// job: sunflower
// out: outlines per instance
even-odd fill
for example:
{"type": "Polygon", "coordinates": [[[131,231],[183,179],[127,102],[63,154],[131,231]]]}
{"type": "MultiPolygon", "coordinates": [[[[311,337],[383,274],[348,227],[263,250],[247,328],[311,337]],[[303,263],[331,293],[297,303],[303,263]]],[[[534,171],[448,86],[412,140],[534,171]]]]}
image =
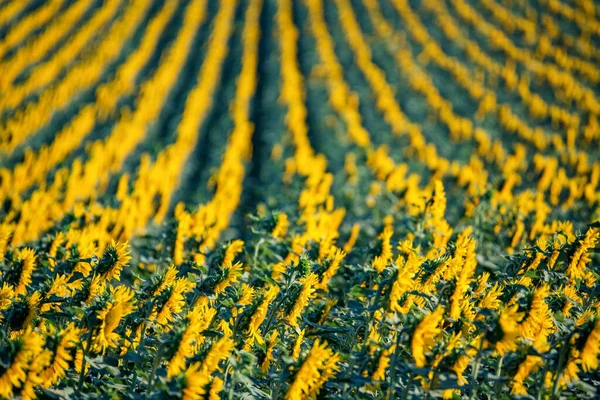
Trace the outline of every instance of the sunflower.
{"type": "Polygon", "coordinates": [[[316,397],[320,389],[325,383],[329,379],[335,375],[339,369],[338,363],[340,359],[339,355],[329,348],[326,342],[321,343],[317,338],[309,354],[303,362],[293,382],[290,386],[286,394],[285,398],[289,400],[294,400],[306,398],[312,395],[316,397]]]}
{"type": "Polygon", "coordinates": [[[586,372],[598,369],[599,363],[598,359],[600,352],[600,319],[598,319],[586,340],[583,348],[581,351],[581,362],[583,371],[586,372]]]}
{"type": "Polygon", "coordinates": [[[23,400],[36,399],[35,388],[43,384],[43,373],[46,367],[51,363],[52,355],[52,351],[46,348],[45,348],[33,356],[27,376],[21,392],[21,396],[23,400]]]}
{"type": "Polygon", "coordinates": [[[226,268],[230,268],[234,261],[236,256],[243,251],[244,242],[241,240],[235,240],[230,243],[226,249],[222,262],[222,266],[226,268]]]}
{"type": "Polygon", "coordinates": [[[396,263],[398,270],[396,279],[392,286],[390,297],[390,310],[393,311],[405,314],[409,311],[413,303],[412,298],[408,297],[402,306],[400,302],[409,290],[414,290],[416,283],[414,278],[418,271],[423,259],[412,251],[406,260],[403,256],[398,256],[396,263]]]}
{"type": "Polygon", "coordinates": [[[69,287],[68,283],[70,276],[66,274],[62,275],[57,275],[53,280],[49,288],[44,296],[44,298],[47,302],[41,306],[41,311],[45,312],[51,309],[59,310],[59,306],[54,302],[50,300],[52,296],[60,297],[64,298],[70,296],[72,292],[69,287]]]}
{"type": "Polygon", "coordinates": [[[433,312],[427,315],[417,326],[412,336],[411,346],[416,365],[420,368],[426,365],[425,353],[435,342],[436,337],[441,333],[440,323],[443,322],[444,308],[438,305],[438,308],[433,312]]]}
{"type": "Polygon", "coordinates": [[[215,377],[212,382],[210,388],[208,395],[208,400],[218,400],[221,398],[219,394],[223,389],[224,385],[224,381],[218,377],[215,377]]]}
{"type": "Polygon", "coordinates": [[[318,283],[318,277],[315,273],[311,273],[307,276],[298,280],[302,283],[302,287],[294,304],[290,313],[287,318],[288,322],[292,327],[296,327],[298,324],[298,319],[304,309],[308,304],[308,302],[316,290],[316,287],[318,283]]]}
{"type": "Polygon", "coordinates": [[[71,350],[76,347],[79,342],[79,338],[80,330],[72,323],[65,328],[53,336],[56,340],[56,345],[53,351],[53,357],[51,362],[47,368],[43,371],[43,383],[44,387],[49,387],[65,377],[69,366],[69,362],[73,360],[71,350]]]}
{"type": "Polygon", "coordinates": [[[328,291],[328,283],[331,279],[336,273],[340,266],[341,261],[343,260],[346,254],[343,250],[339,249],[332,245],[332,256],[328,267],[323,274],[321,278],[321,282],[318,285],[319,289],[323,290],[328,291]]]}
{"type": "Polygon", "coordinates": [[[32,282],[31,276],[35,268],[36,255],[34,250],[30,248],[24,248],[18,252],[17,259],[18,268],[20,269],[20,277],[15,290],[15,294],[20,295],[25,295],[27,286],[32,282]]]}
{"type": "Polygon", "coordinates": [[[301,346],[305,335],[305,329],[302,329],[299,334],[297,338],[293,347],[292,356],[295,361],[299,358],[301,350],[301,346]]]}
{"type": "Polygon", "coordinates": [[[27,378],[27,373],[34,356],[42,351],[44,344],[44,340],[42,336],[28,329],[21,337],[12,340],[8,348],[2,350],[3,357],[8,358],[9,362],[8,366],[0,376],[0,397],[5,398],[12,398],[14,393],[14,389],[21,388],[27,378]]]}
{"type": "Polygon", "coordinates": [[[269,305],[275,299],[279,293],[280,289],[277,285],[267,285],[263,290],[263,298],[254,312],[251,317],[248,332],[249,336],[254,336],[258,334],[259,329],[261,325],[264,321],[266,317],[269,305]]]}
{"type": "MultiPolygon", "coordinates": [[[[0,311],[5,309],[9,307],[12,302],[12,298],[14,297],[14,290],[9,284],[5,282],[0,287],[0,311]]],[[[0,323],[1,321],[1,316],[0,318],[0,323]]]]}
{"type": "MultiPolygon", "coordinates": [[[[228,336],[224,336],[213,344],[211,348],[202,362],[193,363],[185,372],[185,379],[186,383],[183,392],[183,400],[191,400],[202,399],[206,392],[207,386],[211,380],[211,374],[217,370],[220,361],[228,358],[235,346],[235,342],[228,336]]],[[[210,395],[215,398],[216,393],[210,395]]]]}
{"type": "Polygon", "coordinates": [[[13,227],[6,224],[0,224],[0,262],[4,261],[6,252],[10,238],[11,238],[12,232],[14,228],[13,227]]]}
{"type": "Polygon", "coordinates": [[[379,255],[374,258],[373,263],[373,268],[377,270],[380,274],[382,271],[386,267],[393,256],[393,248],[390,241],[393,234],[393,229],[390,227],[385,227],[382,233],[378,237],[380,241],[381,250],[379,255]]]}
{"type": "Polygon", "coordinates": [[[108,245],[103,254],[101,259],[100,259],[96,268],[98,273],[104,276],[107,281],[113,279],[119,280],[122,269],[128,264],[131,259],[129,246],[127,242],[121,243],[113,241],[108,245]]]}
{"type": "Polygon", "coordinates": [[[7,314],[11,316],[6,322],[6,324],[9,328],[10,334],[12,338],[15,338],[24,332],[27,328],[32,327],[34,320],[38,314],[39,305],[41,300],[41,294],[38,292],[34,292],[31,296],[27,297],[21,296],[13,302],[9,308],[7,314]]]}
{"type": "Polygon", "coordinates": [[[118,348],[117,342],[121,337],[115,331],[122,319],[134,311],[135,302],[133,299],[134,294],[133,290],[123,286],[115,288],[111,288],[110,294],[112,298],[112,301],[107,302],[106,306],[97,313],[97,318],[100,324],[95,337],[93,347],[94,351],[104,354],[107,348],[118,348]]]}
{"type": "Polygon", "coordinates": [[[513,378],[511,392],[511,394],[520,395],[528,395],[527,389],[525,383],[525,382],[530,375],[538,370],[543,364],[543,360],[540,356],[534,355],[527,355],[525,359],[519,364],[517,371],[513,378]]]}
{"type": "Polygon", "coordinates": [[[168,363],[167,376],[170,378],[178,374],[185,369],[187,358],[193,356],[198,346],[203,341],[202,334],[210,325],[214,317],[217,313],[216,309],[212,308],[204,301],[199,301],[187,315],[188,325],[182,333],[175,352],[168,363]]]}
{"type": "Polygon", "coordinates": [[[225,291],[225,289],[238,281],[241,276],[243,272],[243,267],[242,263],[238,262],[232,266],[230,265],[225,267],[228,271],[227,276],[222,279],[215,287],[214,291],[216,295],[219,295],[225,291]]]}
{"type": "Polygon", "coordinates": [[[260,368],[263,373],[268,373],[270,366],[270,364],[273,359],[273,352],[274,348],[278,341],[278,331],[274,330],[269,337],[269,339],[265,357],[261,364],[260,368]]]}
{"type": "Polygon", "coordinates": [[[459,386],[462,386],[468,383],[468,382],[464,376],[464,373],[473,358],[478,352],[482,338],[478,336],[471,340],[469,344],[463,348],[465,349],[460,349],[461,353],[454,363],[451,368],[453,372],[457,375],[457,381],[459,386]]]}
{"type": "Polygon", "coordinates": [[[156,306],[155,310],[156,312],[156,321],[162,328],[173,322],[176,314],[181,312],[185,303],[185,295],[193,288],[194,284],[185,278],[180,278],[175,281],[172,287],[168,289],[170,292],[167,299],[161,307],[156,306]]]}
{"type": "Polygon", "coordinates": [[[519,326],[519,322],[522,318],[522,313],[518,313],[518,305],[513,306],[515,307],[508,308],[501,312],[498,323],[502,334],[501,339],[495,343],[495,347],[498,354],[502,356],[508,352],[516,350],[518,341],[520,336],[519,326]]]}
{"type": "Polygon", "coordinates": [[[276,223],[271,233],[272,236],[279,239],[283,239],[287,233],[289,226],[289,221],[287,215],[284,213],[279,213],[276,217],[276,223]]]}

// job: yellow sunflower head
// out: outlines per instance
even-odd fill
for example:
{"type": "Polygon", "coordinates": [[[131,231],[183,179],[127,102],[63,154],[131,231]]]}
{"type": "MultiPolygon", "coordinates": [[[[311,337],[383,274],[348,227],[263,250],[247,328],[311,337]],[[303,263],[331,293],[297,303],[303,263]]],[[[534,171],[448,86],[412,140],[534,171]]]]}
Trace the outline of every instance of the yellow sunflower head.
{"type": "Polygon", "coordinates": [[[93,340],[94,346],[93,346],[95,352],[104,353],[107,348],[117,348],[120,337],[116,330],[122,319],[132,313],[135,308],[135,301],[133,300],[134,292],[126,287],[123,286],[115,288],[111,288],[110,295],[111,299],[106,304],[96,315],[97,321],[97,329],[93,340]]]}
{"type": "Polygon", "coordinates": [[[102,275],[108,280],[114,279],[119,280],[122,269],[128,264],[131,259],[129,246],[127,242],[121,243],[112,241],[110,245],[108,245],[97,265],[97,272],[102,275]]]}

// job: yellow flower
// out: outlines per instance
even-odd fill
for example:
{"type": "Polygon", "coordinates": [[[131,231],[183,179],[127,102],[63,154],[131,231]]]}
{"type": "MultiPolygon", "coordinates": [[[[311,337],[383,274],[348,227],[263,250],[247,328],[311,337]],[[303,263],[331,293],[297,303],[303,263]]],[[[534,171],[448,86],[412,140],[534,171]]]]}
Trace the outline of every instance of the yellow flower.
{"type": "Polygon", "coordinates": [[[264,289],[263,299],[252,316],[250,322],[248,330],[248,334],[252,336],[256,335],[267,314],[269,304],[276,298],[280,290],[279,286],[271,285],[264,289]]]}
{"type": "Polygon", "coordinates": [[[345,258],[346,254],[343,250],[339,249],[332,245],[332,252],[334,252],[333,256],[328,267],[322,275],[320,283],[318,284],[318,288],[324,290],[328,292],[327,285],[330,280],[335,274],[340,266],[340,262],[345,258]]]}
{"type": "MultiPolygon", "coordinates": [[[[71,296],[72,292],[69,287],[68,282],[70,278],[69,275],[57,275],[53,281],[50,287],[43,298],[48,299],[53,295],[60,297],[64,297],[71,296]]],[[[57,304],[53,304],[49,302],[41,306],[41,311],[44,312],[54,308],[56,310],[60,309],[57,304]]]]}
{"type": "Polygon", "coordinates": [[[176,236],[175,241],[173,245],[173,262],[175,265],[179,265],[183,263],[183,254],[186,236],[189,234],[190,230],[189,228],[191,224],[191,217],[189,213],[184,211],[179,213],[176,218],[177,220],[177,225],[176,236]]]}
{"type": "Polygon", "coordinates": [[[224,267],[228,269],[227,276],[220,281],[215,287],[214,291],[216,295],[223,293],[230,285],[238,281],[238,280],[242,274],[243,266],[241,262],[237,262],[237,263],[233,265],[229,264],[228,263],[229,267],[224,267]]]}
{"type": "Polygon", "coordinates": [[[300,355],[302,342],[304,338],[305,333],[305,329],[302,329],[299,334],[295,342],[292,353],[292,357],[296,360],[298,359],[300,355]]]}
{"type": "Polygon", "coordinates": [[[518,395],[528,395],[527,390],[524,384],[525,379],[532,373],[537,371],[542,364],[543,366],[543,359],[539,356],[527,355],[524,361],[520,363],[517,372],[513,378],[511,394],[518,395]]]}
{"type": "Polygon", "coordinates": [[[153,297],[160,295],[163,291],[172,286],[175,282],[178,270],[174,265],[170,265],[161,280],[160,283],[153,293],[153,297]]]}
{"type": "Polygon", "coordinates": [[[568,362],[566,366],[562,372],[561,383],[563,384],[572,382],[578,379],[578,374],[580,371],[577,361],[578,360],[572,360],[568,362]]]}
{"type": "MultiPolygon", "coordinates": [[[[11,305],[12,301],[12,299],[15,295],[14,290],[8,283],[4,282],[2,286],[0,286],[0,310],[3,310],[7,308],[11,305]]],[[[1,316],[0,318],[0,323],[1,321],[1,316]]]]}
{"type": "MultiPolygon", "coordinates": [[[[225,335],[216,342],[214,343],[202,362],[202,368],[211,371],[211,373],[218,368],[218,363],[222,360],[226,359],[232,352],[235,347],[235,343],[230,336],[225,335]]],[[[276,336],[271,338],[273,339],[277,337],[276,336]]]]}
{"type": "Polygon", "coordinates": [[[430,215],[428,222],[432,227],[444,221],[444,216],[446,209],[446,197],[443,184],[440,180],[435,180],[432,200],[428,208],[428,211],[430,215]]]}
{"type": "Polygon", "coordinates": [[[562,291],[566,299],[565,304],[562,310],[564,317],[571,317],[571,308],[573,307],[573,303],[582,303],[583,301],[577,290],[575,286],[571,285],[566,285],[562,291]]]}
{"type": "Polygon", "coordinates": [[[292,309],[287,318],[288,323],[293,327],[297,327],[297,321],[305,307],[308,305],[308,301],[316,290],[316,286],[318,282],[318,277],[315,273],[311,273],[303,278],[299,279],[302,286],[292,309]]]}
{"type": "Polygon", "coordinates": [[[385,376],[386,370],[389,365],[390,361],[390,357],[394,352],[397,346],[393,345],[391,347],[382,351],[379,360],[377,368],[372,375],[372,379],[376,381],[381,381],[385,380],[385,376]]]}
{"type": "Polygon", "coordinates": [[[219,394],[223,389],[224,385],[224,381],[218,377],[214,377],[213,382],[212,381],[208,396],[208,400],[219,400],[220,398],[219,394]]]}
{"type": "Polygon", "coordinates": [[[324,385],[327,380],[335,375],[339,369],[338,363],[340,359],[338,354],[329,349],[326,342],[321,343],[317,338],[309,354],[302,364],[293,382],[290,386],[285,397],[288,400],[298,400],[306,398],[314,394],[318,394],[320,388],[324,385]]]}
{"type": "Polygon", "coordinates": [[[550,291],[548,285],[543,285],[535,290],[530,308],[527,316],[519,326],[520,335],[524,338],[534,341],[534,347],[537,348],[545,343],[548,336],[554,329],[554,325],[552,321],[552,315],[548,305],[545,300],[549,295],[550,291]]]}
{"type": "Polygon", "coordinates": [[[33,272],[35,268],[35,262],[37,257],[34,250],[30,248],[26,248],[19,251],[17,257],[16,263],[19,263],[20,274],[18,283],[16,284],[15,293],[17,295],[25,295],[27,286],[32,283],[31,277],[33,272]]]}
{"type": "Polygon", "coordinates": [[[161,307],[155,306],[160,308],[156,316],[156,322],[163,327],[174,321],[175,315],[176,314],[181,312],[185,303],[185,295],[195,284],[184,278],[178,278],[171,288],[169,296],[161,307]]]}
{"type": "Polygon", "coordinates": [[[479,308],[484,309],[484,308],[493,309],[498,309],[502,302],[498,299],[502,294],[502,289],[497,282],[494,286],[487,291],[481,300],[479,304],[479,308]]]}
{"type": "Polygon", "coordinates": [[[66,234],[63,232],[58,232],[51,244],[49,251],[48,250],[48,255],[52,257],[48,261],[52,270],[54,270],[54,266],[56,265],[56,261],[55,259],[57,255],[58,249],[59,247],[63,245],[67,238],[66,234]]]}
{"type": "Polygon", "coordinates": [[[287,215],[284,213],[279,213],[277,216],[277,222],[271,233],[273,237],[281,239],[283,239],[287,233],[289,226],[289,221],[287,215]]]}
{"type": "Polygon", "coordinates": [[[243,251],[244,242],[241,240],[233,240],[228,246],[225,252],[222,264],[223,268],[230,268],[236,256],[243,251]]]}
{"type": "Polygon", "coordinates": [[[479,345],[481,338],[477,337],[470,342],[469,346],[465,350],[463,355],[462,353],[452,366],[452,370],[457,376],[457,380],[460,387],[468,383],[466,379],[463,374],[473,357],[477,354],[479,345]]]}
{"type": "Polygon", "coordinates": [[[196,350],[196,346],[199,345],[202,338],[202,334],[209,326],[217,312],[216,310],[208,306],[207,302],[200,300],[188,314],[187,318],[188,324],[179,341],[176,352],[169,362],[166,375],[170,378],[178,374],[185,369],[186,361],[187,357],[193,356],[196,350]]]}
{"type": "Polygon", "coordinates": [[[39,305],[42,298],[40,292],[34,292],[28,297],[19,297],[13,301],[12,308],[15,312],[11,316],[10,320],[6,322],[9,328],[11,338],[15,338],[21,335],[26,330],[32,327],[32,323],[38,314],[39,305]]]}
{"type": "Polygon", "coordinates": [[[93,347],[94,351],[104,354],[107,348],[117,348],[120,335],[115,331],[122,319],[134,311],[135,301],[133,298],[134,291],[124,286],[120,286],[116,288],[111,288],[111,293],[112,300],[107,303],[106,307],[97,313],[97,318],[100,322],[100,325],[93,340],[93,347]]]}
{"type": "Polygon", "coordinates": [[[405,263],[404,258],[405,257],[399,256],[396,262],[398,269],[397,276],[392,287],[390,295],[390,310],[406,314],[414,303],[411,301],[407,300],[404,305],[400,305],[400,302],[406,293],[411,290],[414,290],[416,283],[414,280],[415,275],[418,271],[423,261],[423,258],[419,256],[412,250],[408,255],[405,263]]]}
{"type": "Polygon", "coordinates": [[[599,364],[598,357],[600,353],[600,319],[595,323],[594,327],[587,338],[584,346],[580,353],[582,369],[586,372],[598,369],[599,364]]]}
{"type": "Polygon", "coordinates": [[[107,281],[113,279],[119,280],[122,269],[128,264],[131,259],[129,247],[127,242],[121,243],[115,243],[114,239],[109,246],[105,250],[96,268],[98,272],[104,276],[107,281]]]}
{"type": "Polygon", "coordinates": [[[13,229],[14,228],[9,225],[5,224],[0,224],[0,262],[4,261],[5,255],[9,241],[11,237],[13,229]]]}
{"type": "Polygon", "coordinates": [[[381,251],[379,255],[374,258],[373,263],[373,268],[380,272],[387,266],[393,255],[392,250],[392,246],[390,241],[393,234],[392,227],[386,226],[383,231],[378,237],[381,242],[381,251]]]}
{"type": "Polygon", "coordinates": [[[58,334],[58,340],[51,363],[44,371],[43,376],[44,380],[42,384],[46,387],[50,387],[61,379],[65,377],[69,367],[69,362],[73,360],[70,350],[77,346],[80,341],[80,330],[71,323],[58,334]]]}
{"type": "Polygon", "coordinates": [[[241,285],[242,290],[242,294],[237,302],[240,305],[245,306],[250,305],[255,297],[256,289],[249,285],[245,283],[241,285]]]}
{"type": "Polygon", "coordinates": [[[44,340],[42,336],[31,331],[27,331],[20,337],[14,340],[16,343],[16,353],[8,355],[10,362],[9,366],[5,368],[0,376],[0,397],[7,398],[13,398],[14,390],[22,387],[27,378],[27,372],[34,357],[42,351],[44,344],[44,340]]]}
{"type": "Polygon", "coordinates": [[[228,336],[224,336],[212,346],[202,363],[194,363],[185,371],[185,386],[183,390],[183,400],[198,400],[203,399],[206,394],[206,387],[210,382],[212,373],[216,371],[221,360],[227,359],[232,352],[235,346],[235,342],[228,336]]]}
{"type": "Polygon", "coordinates": [[[351,229],[350,236],[344,246],[343,250],[347,253],[351,251],[355,244],[357,240],[358,236],[360,232],[360,225],[356,223],[356,224],[353,225],[351,229]]]}
{"type": "Polygon", "coordinates": [[[440,323],[443,321],[444,309],[442,306],[438,306],[438,308],[433,312],[429,314],[419,323],[412,336],[411,345],[413,355],[416,365],[420,368],[426,365],[425,353],[435,342],[436,337],[441,333],[440,323]]]}
{"type": "Polygon", "coordinates": [[[456,284],[455,290],[451,298],[450,317],[454,319],[458,319],[461,313],[461,309],[470,304],[470,298],[467,294],[467,291],[471,282],[473,281],[472,277],[475,272],[477,265],[475,250],[475,240],[469,240],[466,247],[466,251],[462,265],[456,284]]]}
{"type": "Polygon", "coordinates": [[[499,324],[502,331],[502,339],[498,341],[495,345],[496,350],[501,356],[507,353],[507,352],[516,350],[518,340],[520,335],[519,326],[519,322],[522,317],[522,314],[518,312],[518,305],[508,308],[501,312],[499,319],[499,324]]]}
{"type": "Polygon", "coordinates": [[[589,257],[586,257],[588,251],[596,246],[600,240],[600,230],[590,228],[586,233],[583,239],[579,241],[579,245],[577,246],[569,264],[566,272],[570,279],[571,284],[577,279],[583,278],[585,274],[586,264],[589,260],[589,257]]]}
{"type": "MultiPolygon", "coordinates": [[[[90,281],[87,281],[87,290],[88,288],[89,292],[87,299],[85,300],[86,304],[91,304],[93,301],[95,299],[106,292],[107,283],[105,279],[100,275],[94,275],[90,281]]],[[[82,284],[86,285],[86,283],[82,284]]]]}
{"type": "Polygon", "coordinates": [[[261,364],[260,368],[263,373],[267,373],[269,370],[270,364],[273,359],[273,352],[274,348],[278,341],[278,331],[274,330],[269,337],[269,344],[268,344],[264,360],[261,364]]]}
{"type": "Polygon", "coordinates": [[[53,353],[48,349],[42,349],[41,352],[35,354],[31,362],[25,383],[20,394],[23,400],[36,399],[35,388],[43,384],[43,377],[42,375],[45,368],[50,364],[53,353]]]}

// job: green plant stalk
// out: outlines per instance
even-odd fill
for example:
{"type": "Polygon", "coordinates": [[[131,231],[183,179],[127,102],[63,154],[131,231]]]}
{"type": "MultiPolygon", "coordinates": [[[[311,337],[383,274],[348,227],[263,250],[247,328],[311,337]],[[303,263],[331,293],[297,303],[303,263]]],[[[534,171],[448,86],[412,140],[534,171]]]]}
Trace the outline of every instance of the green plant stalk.
{"type": "Polygon", "coordinates": [[[565,344],[561,350],[559,357],[559,359],[556,370],[556,377],[553,384],[552,393],[551,398],[554,399],[558,398],[558,391],[560,379],[561,374],[566,357],[568,348],[570,347],[569,344],[572,333],[566,338],[565,344]]]}
{"type": "MultiPolygon", "coordinates": [[[[502,373],[503,362],[504,356],[501,356],[498,362],[498,364],[496,372],[496,376],[500,378],[502,373]]],[[[496,382],[494,386],[494,398],[499,398],[499,395],[501,390],[501,386],[500,382],[496,382]]]]}
{"type": "Polygon", "coordinates": [[[481,340],[473,369],[472,379],[474,383],[474,386],[471,394],[469,398],[471,400],[475,399],[478,390],[479,384],[479,382],[477,381],[481,359],[483,344],[484,342],[483,337],[481,340]]]}
{"type": "MultiPolygon", "coordinates": [[[[142,347],[144,340],[144,336],[146,328],[147,321],[145,317],[144,320],[142,324],[140,335],[140,340],[137,347],[136,348],[136,352],[138,352],[142,347]]],[[[132,392],[135,392],[136,383],[137,379],[137,370],[138,369],[134,368],[133,376],[131,384],[131,388],[132,392]]]]}
{"type": "Polygon", "coordinates": [[[541,373],[540,385],[539,390],[536,397],[536,400],[541,400],[544,392],[545,386],[545,378],[544,378],[548,370],[548,364],[546,361],[543,369],[541,373]]]}
{"type": "MultiPolygon", "coordinates": [[[[396,348],[395,346],[393,357],[390,364],[390,384],[388,390],[387,399],[389,400],[393,399],[394,390],[395,386],[396,372],[396,366],[398,355],[400,344],[401,332],[397,331],[396,334],[396,348]]],[[[409,376],[409,380],[407,382],[405,390],[409,387],[412,376],[409,376]]],[[[403,397],[404,399],[404,392],[403,397]]]]}
{"type": "Polygon", "coordinates": [[[265,325],[265,329],[264,334],[265,336],[269,331],[270,330],[272,321],[277,312],[277,311],[283,303],[287,296],[287,289],[286,292],[281,298],[275,305],[265,325]]]}
{"type": "Polygon", "coordinates": [[[152,393],[154,386],[155,375],[161,360],[164,344],[161,344],[158,349],[157,353],[154,359],[152,367],[150,374],[148,378],[148,394],[152,393]]]}
{"type": "Polygon", "coordinates": [[[233,395],[235,390],[236,378],[236,371],[234,368],[231,377],[231,390],[229,390],[228,399],[229,400],[233,400],[233,395]]]}
{"type": "Polygon", "coordinates": [[[81,391],[83,387],[83,383],[85,376],[86,358],[90,348],[92,339],[92,332],[90,329],[89,333],[88,338],[87,338],[85,347],[83,349],[83,353],[81,369],[78,384],[77,391],[78,395],[81,391]]]}
{"type": "Polygon", "coordinates": [[[401,400],[407,400],[412,380],[413,380],[413,375],[412,371],[409,375],[405,388],[404,388],[401,396],[401,400]]]}

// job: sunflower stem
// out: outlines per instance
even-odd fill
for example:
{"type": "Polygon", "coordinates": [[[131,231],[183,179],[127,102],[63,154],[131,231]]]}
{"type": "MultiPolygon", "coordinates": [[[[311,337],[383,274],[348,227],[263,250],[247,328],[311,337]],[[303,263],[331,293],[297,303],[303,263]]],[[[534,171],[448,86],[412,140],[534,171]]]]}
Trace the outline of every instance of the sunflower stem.
{"type": "Polygon", "coordinates": [[[558,364],[556,370],[556,378],[555,378],[552,390],[551,398],[554,399],[558,398],[558,393],[560,378],[563,367],[566,357],[568,348],[572,333],[570,333],[566,339],[559,355],[559,359],[558,364]]]}
{"type": "MultiPolygon", "coordinates": [[[[499,379],[501,376],[503,364],[503,360],[504,356],[501,356],[498,362],[498,364],[496,372],[496,375],[499,379]]],[[[494,392],[494,398],[499,398],[499,393],[501,389],[501,385],[499,380],[495,383],[494,392]]]]}
{"type": "Polygon", "coordinates": [[[413,377],[413,373],[411,372],[408,377],[408,379],[405,388],[404,388],[401,396],[401,400],[405,400],[408,399],[408,396],[411,384],[413,377]]]}
{"type": "Polygon", "coordinates": [[[154,359],[152,367],[150,374],[148,378],[148,394],[152,393],[152,392],[154,385],[155,375],[161,360],[164,344],[161,344],[159,347],[154,359]]]}
{"type": "Polygon", "coordinates": [[[81,394],[80,393],[83,387],[83,384],[85,376],[86,358],[90,348],[92,339],[92,331],[90,328],[89,319],[88,322],[88,330],[89,332],[85,347],[83,349],[83,353],[81,369],[78,384],[77,390],[77,394],[81,394]]]}
{"type": "Polygon", "coordinates": [[[548,362],[546,362],[543,369],[541,374],[541,378],[540,387],[536,397],[536,400],[541,400],[544,393],[545,387],[545,377],[548,370],[548,362]]]}
{"type": "Polygon", "coordinates": [[[479,382],[477,380],[479,372],[480,363],[482,355],[482,350],[484,341],[485,340],[481,339],[475,362],[473,369],[472,378],[474,386],[471,394],[469,398],[471,400],[475,399],[476,397],[479,386],[479,382]]]}
{"type": "Polygon", "coordinates": [[[269,331],[270,330],[272,321],[281,305],[282,305],[286,298],[288,293],[288,292],[287,288],[286,291],[275,305],[265,325],[265,329],[264,334],[265,336],[269,331]]]}
{"type": "MultiPolygon", "coordinates": [[[[136,348],[136,352],[139,352],[143,345],[144,340],[144,336],[146,328],[147,321],[145,317],[144,319],[141,327],[140,336],[140,340],[136,348]]],[[[134,393],[135,391],[137,379],[137,370],[138,369],[134,368],[133,376],[131,384],[132,388],[131,388],[134,393]]]]}
{"type": "MultiPolygon", "coordinates": [[[[395,389],[396,371],[396,365],[400,344],[401,333],[398,331],[396,331],[396,346],[394,350],[393,357],[390,364],[390,386],[389,384],[387,399],[390,400],[394,398],[395,389]]],[[[409,380],[407,382],[405,390],[407,389],[409,385],[412,378],[413,377],[409,376],[409,380]]],[[[403,397],[404,399],[404,392],[403,397]]]]}

